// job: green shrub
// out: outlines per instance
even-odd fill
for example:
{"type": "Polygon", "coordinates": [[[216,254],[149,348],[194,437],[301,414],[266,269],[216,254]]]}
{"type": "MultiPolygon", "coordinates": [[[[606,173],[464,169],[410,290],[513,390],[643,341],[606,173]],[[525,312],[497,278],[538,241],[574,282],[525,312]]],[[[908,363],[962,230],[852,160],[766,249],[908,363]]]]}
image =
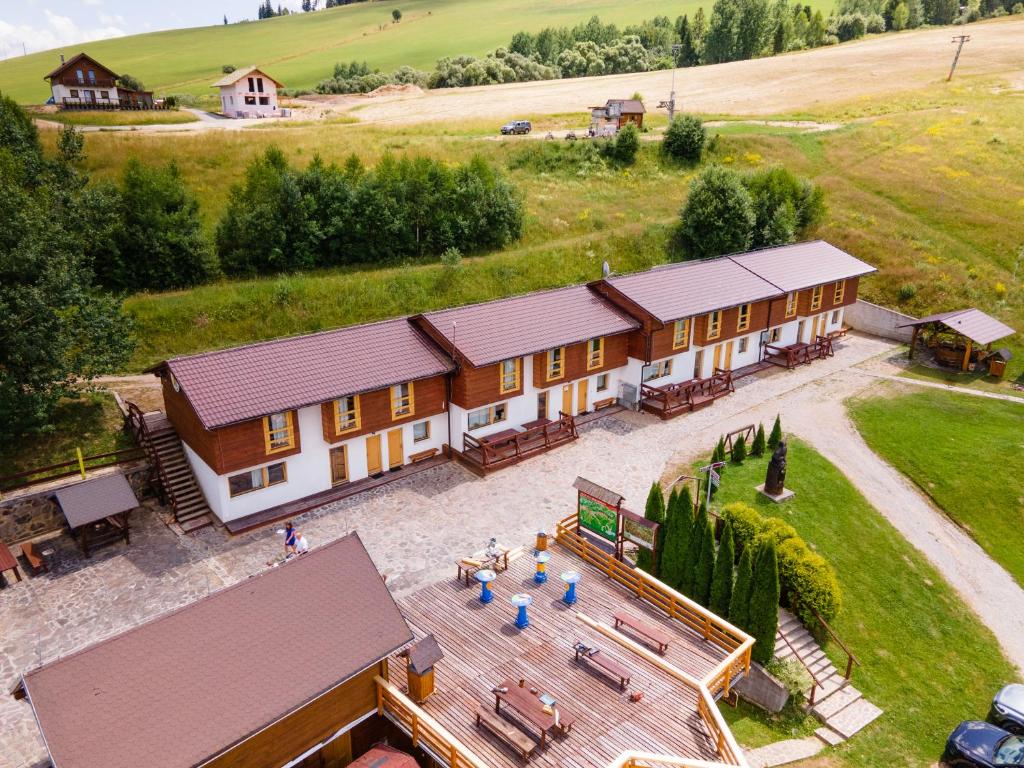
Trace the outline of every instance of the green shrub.
{"type": "Polygon", "coordinates": [[[915,285],[907,283],[900,286],[898,290],[898,297],[900,301],[908,301],[913,298],[917,292],[917,288],[915,285]]]}
{"type": "Polygon", "coordinates": [[[1015,15],[1020,15],[1024,14],[1024,3],[1019,2],[1012,5],[1011,13],[1015,15]]]}
{"type": "Polygon", "coordinates": [[[762,529],[763,519],[757,511],[747,504],[742,502],[734,502],[726,505],[718,512],[723,521],[731,526],[736,546],[739,551],[744,551],[762,529]]]}
{"type": "Polygon", "coordinates": [[[750,454],[753,457],[760,457],[764,454],[766,446],[766,438],[763,424],[759,424],[751,447],[750,454]]]}
{"type": "Polygon", "coordinates": [[[710,518],[706,511],[702,510],[696,519],[694,535],[699,542],[700,550],[694,567],[693,588],[692,599],[706,607],[709,605],[711,585],[715,567],[715,547],[713,530],[710,518]]]}
{"type": "Polygon", "coordinates": [[[634,163],[640,148],[639,131],[635,124],[629,123],[619,130],[614,140],[609,143],[608,150],[612,158],[620,164],[625,165],[630,165],[634,163]]]}
{"type": "Polygon", "coordinates": [[[695,163],[700,161],[706,141],[706,130],[701,120],[693,115],[684,114],[675,117],[667,128],[661,148],[663,154],[673,159],[685,162],[695,163]]]}
{"type": "Polygon", "coordinates": [[[736,575],[729,607],[728,619],[735,626],[746,631],[749,624],[749,608],[752,584],[753,547],[746,547],[743,552],[736,570],[736,575]]]}
{"type": "Polygon", "coordinates": [[[748,250],[756,218],[751,196],[743,183],[743,179],[736,171],[716,165],[704,169],[691,181],[689,193],[680,213],[680,217],[669,244],[670,258],[674,261],[712,257],[748,250]]]}
{"type": "Polygon", "coordinates": [[[728,615],[732,592],[735,560],[735,551],[731,524],[726,522],[723,529],[715,561],[708,608],[717,615],[724,617],[728,615]]]}
{"type": "MultiPolygon", "coordinates": [[[[660,484],[655,480],[650,488],[645,507],[645,518],[658,523],[663,523],[665,519],[665,501],[660,484]]],[[[641,547],[638,552],[636,566],[652,575],[657,576],[657,567],[650,550],[641,547]]]]}
{"type": "Polygon", "coordinates": [[[742,464],[747,456],[745,437],[741,435],[734,441],[730,455],[730,460],[736,464],[742,464]]]}
{"type": "Polygon", "coordinates": [[[754,567],[749,607],[749,634],[756,640],[752,652],[752,659],[763,665],[769,664],[773,657],[778,624],[778,616],[780,596],[780,583],[776,547],[773,541],[769,539],[759,547],[754,567]]]}
{"type": "Polygon", "coordinates": [[[779,545],[778,554],[780,577],[786,602],[797,617],[808,627],[816,627],[813,609],[826,621],[834,620],[841,607],[841,591],[833,569],[822,556],[812,551],[801,538],[791,538],[779,545]]]}
{"type": "Polygon", "coordinates": [[[781,425],[780,417],[778,414],[777,416],[767,442],[768,448],[772,451],[774,451],[782,440],[783,435],[781,425]]]}
{"type": "Polygon", "coordinates": [[[774,517],[762,518],[761,526],[755,541],[772,540],[776,546],[780,545],[785,541],[790,539],[799,538],[797,532],[793,526],[780,518],[774,517]]]}
{"type": "Polygon", "coordinates": [[[766,667],[767,671],[781,683],[790,694],[790,703],[800,706],[808,693],[813,681],[804,665],[796,659],[791,658],[784,661],[773,659],[766,667]]]}

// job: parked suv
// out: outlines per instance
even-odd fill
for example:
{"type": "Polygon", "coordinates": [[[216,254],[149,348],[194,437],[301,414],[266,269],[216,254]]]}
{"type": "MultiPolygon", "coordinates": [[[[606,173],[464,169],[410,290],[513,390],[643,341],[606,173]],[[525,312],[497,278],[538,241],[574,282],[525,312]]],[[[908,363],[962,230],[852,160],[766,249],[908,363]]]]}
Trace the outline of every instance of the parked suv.
{"type": "Polygon", "coordinates": [[[500,128],[501,135],[518,134],[528,134],[532,128],[531,122],[524,120],[518,120],[507,123],[500,128]]]}
{"type": "Polygon", "coordinates": [[[987,719],[991,723],[1011,733],[1024,736],[1024,684],[1009,684],[1000,690],[994,698],[987,719]]]}

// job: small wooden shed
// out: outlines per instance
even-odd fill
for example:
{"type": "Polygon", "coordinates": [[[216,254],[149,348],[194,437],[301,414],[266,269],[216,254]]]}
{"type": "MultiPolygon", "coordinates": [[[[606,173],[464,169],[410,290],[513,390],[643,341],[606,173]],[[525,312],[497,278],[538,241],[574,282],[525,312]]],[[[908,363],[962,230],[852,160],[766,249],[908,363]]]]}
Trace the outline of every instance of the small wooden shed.
{"type": "Polygon", "coordinates": [[[993,343],[1014,334],[1015,330],[974,307],[956,311],[934,314],[900,326],[913,328],[909,356],[912,360],[920,338],[940,363],[959,368],[963,371],[974,370],[978,364],[988,364],[989,375],[1000,376],[1005,372],[1005,363],[1010,355],[1003,355],[1004,349],[993,353],[991,348],[993,343]]]}

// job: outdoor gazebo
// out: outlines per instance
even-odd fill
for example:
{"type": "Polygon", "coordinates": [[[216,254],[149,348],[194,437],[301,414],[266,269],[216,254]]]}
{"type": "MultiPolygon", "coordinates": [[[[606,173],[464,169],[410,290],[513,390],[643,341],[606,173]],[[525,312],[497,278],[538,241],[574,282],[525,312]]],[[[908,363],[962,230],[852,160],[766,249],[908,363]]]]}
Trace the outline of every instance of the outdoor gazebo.
{"type": "Polygon", "coordinates": [[[901,326],[913,328],[909,356],[912,360],[920,337],[931,351],[939,363],[958,368],[963,371],[972,370],[978,364],[987,363],[990,375],[1002,376],[1009,356],[1009,350],[992,351],[992,343],[1015,334],[1015,330],[974,307],[960,310],[931,315],[901,326]]]}

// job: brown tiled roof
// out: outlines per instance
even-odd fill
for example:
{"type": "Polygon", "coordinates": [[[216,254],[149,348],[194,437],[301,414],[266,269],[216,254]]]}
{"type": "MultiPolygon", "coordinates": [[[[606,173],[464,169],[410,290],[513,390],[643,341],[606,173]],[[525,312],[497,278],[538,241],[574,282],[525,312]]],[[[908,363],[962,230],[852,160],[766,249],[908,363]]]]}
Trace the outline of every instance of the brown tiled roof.
{"type": "Polygon", "coordinates": [[[46,745],[56,768],[136,768],[150,764],[166,768],[188,768],[202,763],[314,699],[413,640],[413,636],[356,533],[128,631],[24,674],[24,683],[46,745]]]}
{"type": "Polygon", "coordinates": [[[662,266],[647,271],[607,279],[609,285],[663,323],[781,295],[778,288],[727,258],[722,257],[708,260],[684,262],[662,266]]]}
{"type": "Polygon", "coordinates": [[[452,369],[452,364],[437,347],[405,318],[287,338],[170,360],[166,363],[207,430],[269,414],[328,401],[346,395],[369,391],[404,382],[442,374],[452,369]]]}
{"type": "Polygon", "coordinates": [[[998,320],[975,308],[960,310],[936,314],[899,326],[904,327],[919,326],[933,322],[937,322],[966,337],[979,344],[987,344],[1014,334],[1015,330],[998,320]]]}
{"type": "Polygon", "coordinates": [[[779,288],[783,292],[789,292],[872,273],[875,268],[840,249],[822,240],[817,240],[782,246],[762,249],[727,257],[779,288]]]}
{"type": "Polygon", "coordinates": [[[93,63],[97,67],[102,69],[111,74],[114,79],[120,77],[111,70],[103,65],[93,58],[82,52],[72,57],[43,77],[45,81],[56,77],[83,60],[87,60],[93,63]]]}
{"type": "Polygon", "coordinates": [[[58,489],[55,494],[60,507],[70,527],[74,529],[102,519],[108,516],[131,510],[139,506],[139,502],[125,476],[119,472],[86,480],[58,489]]]}
{"type": "Polygon", "coordinates": [[[622,333],[638,327],[637,322],[602,299],[583,284],[564,288],[537,292],[495,301],[428,313],[423,318],[451,344],[469,363],[477,367],[598,337],[622,333]]]}

